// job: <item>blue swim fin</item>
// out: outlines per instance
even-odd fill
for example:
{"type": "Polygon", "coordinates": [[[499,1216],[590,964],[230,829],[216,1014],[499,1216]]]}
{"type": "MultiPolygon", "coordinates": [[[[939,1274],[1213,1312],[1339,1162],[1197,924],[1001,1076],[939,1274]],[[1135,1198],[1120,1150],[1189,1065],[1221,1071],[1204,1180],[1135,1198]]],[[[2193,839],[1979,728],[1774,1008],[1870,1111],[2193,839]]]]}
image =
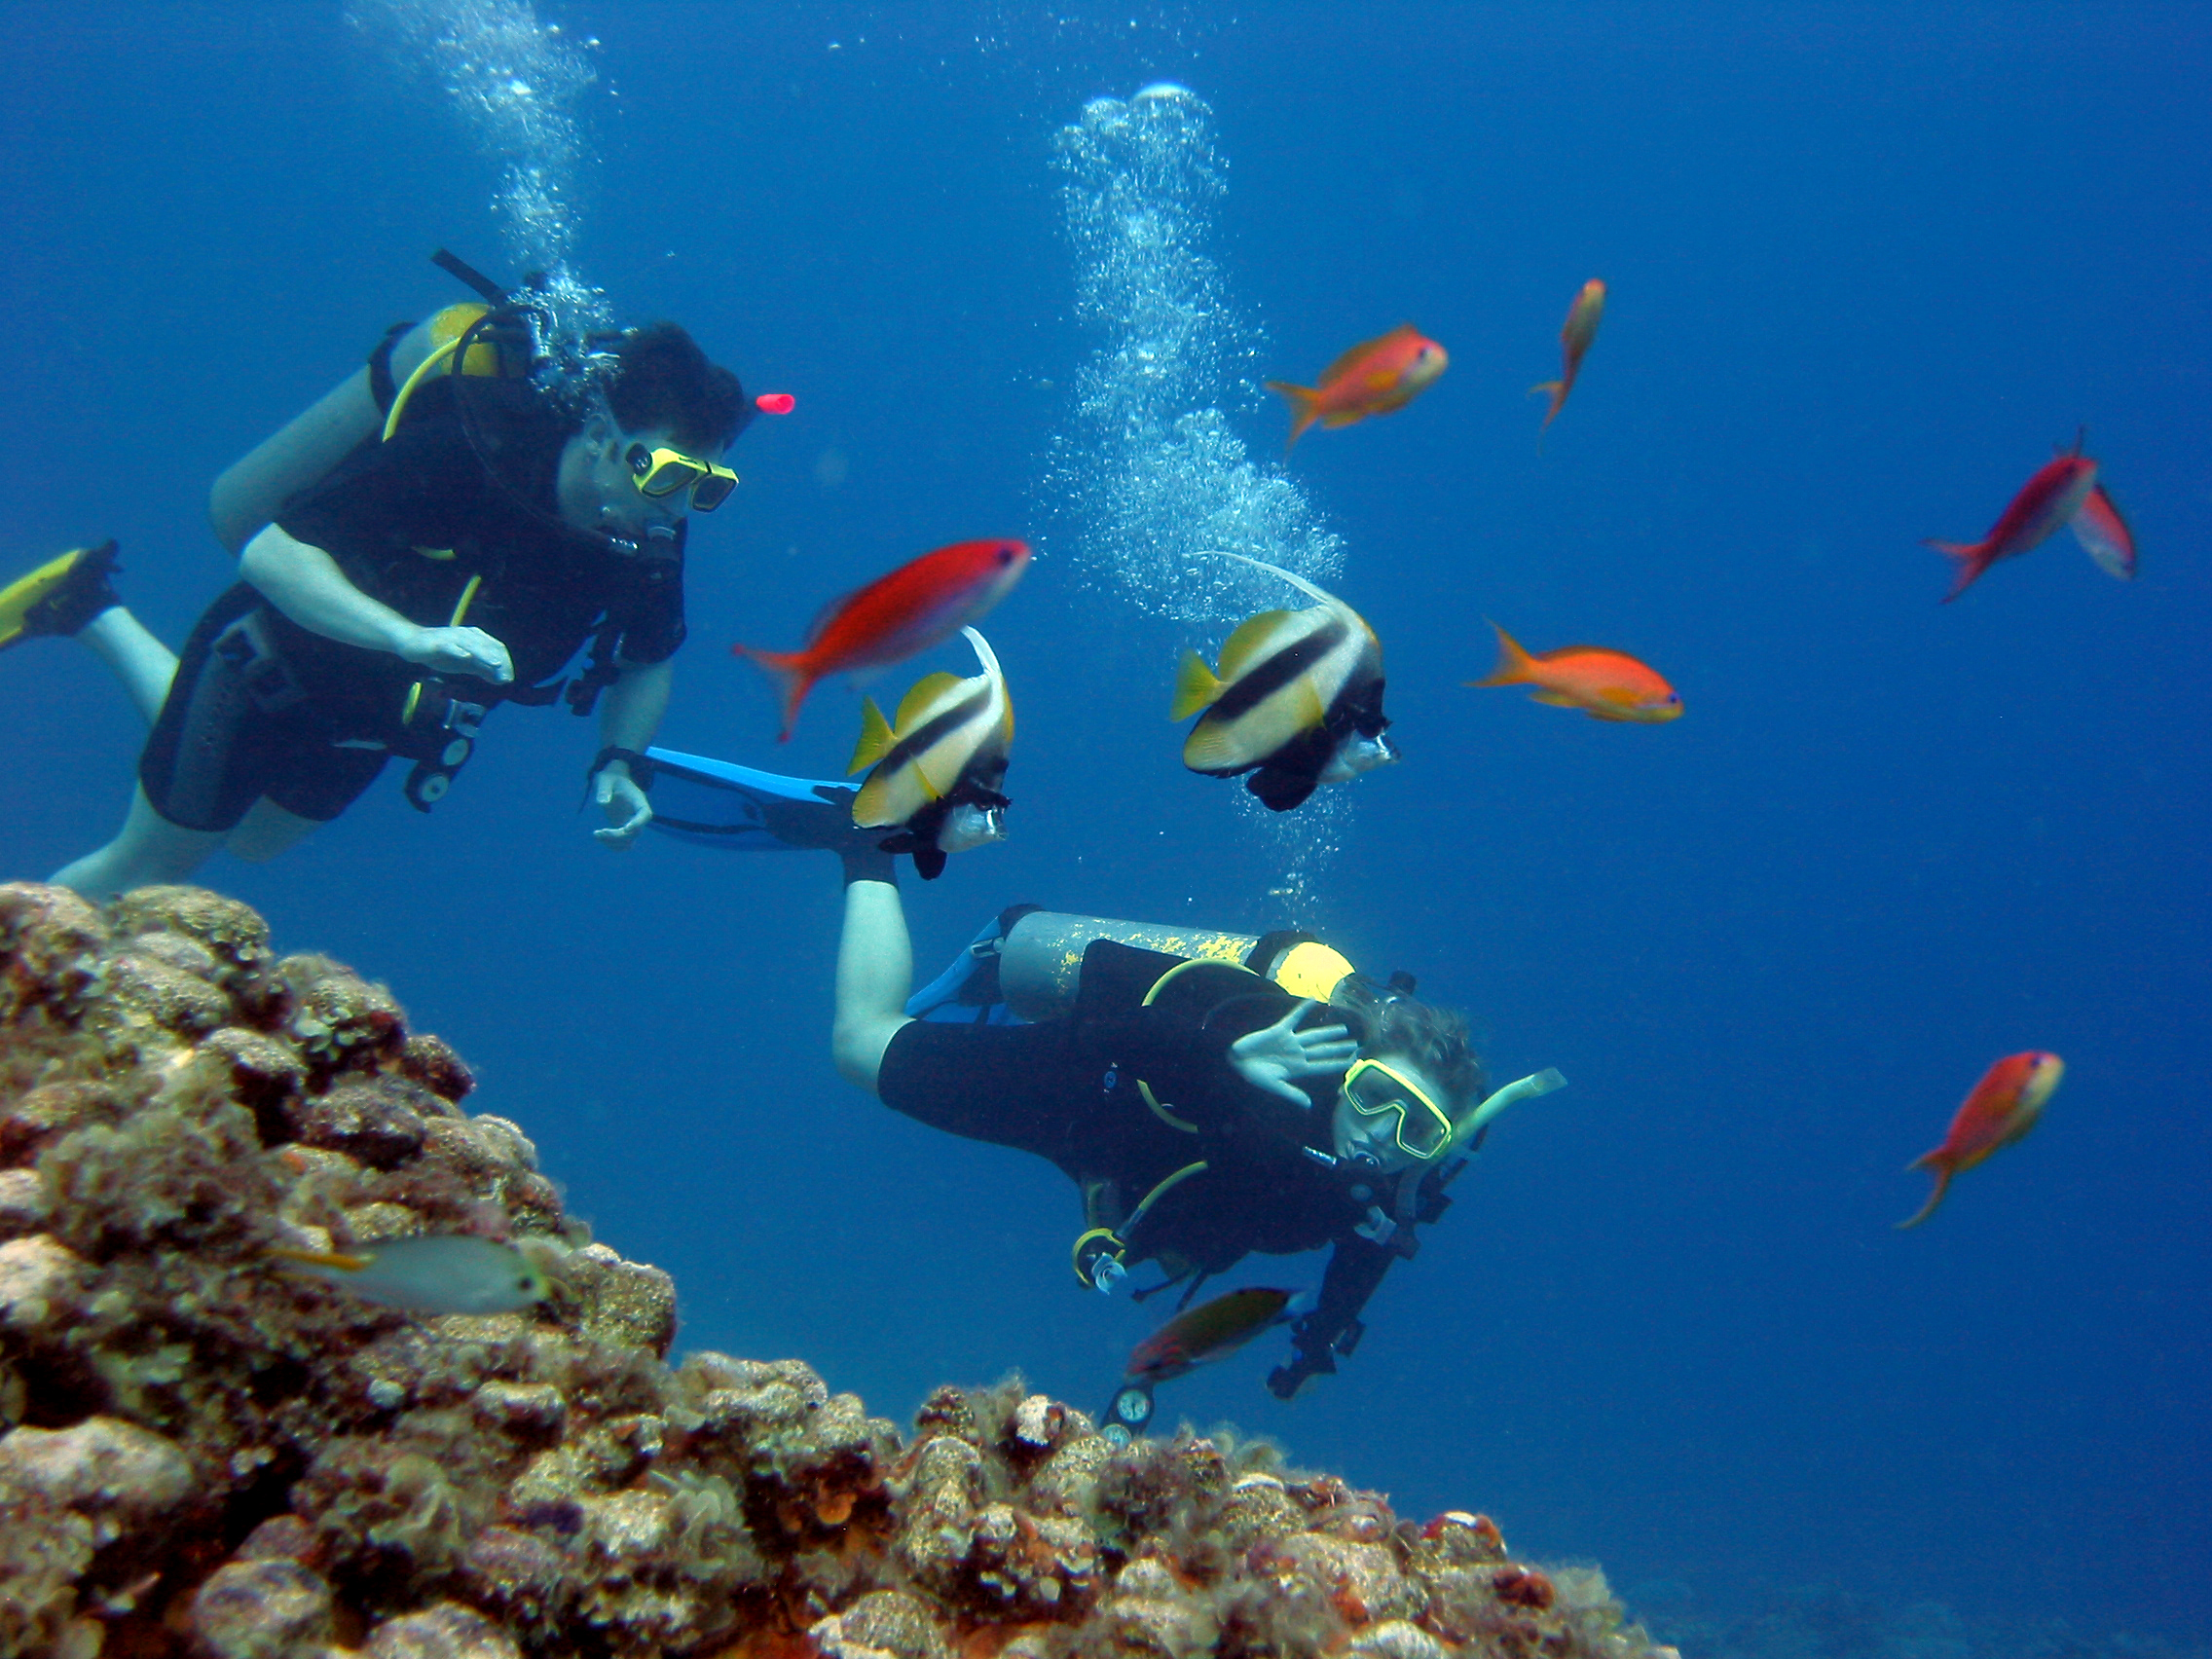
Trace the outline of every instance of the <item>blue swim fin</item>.
{"type": "Polygon", "coordinates": [[[655,768],[650,828],[676,839],[724,850],[766,852],[834,848],[855,837],[850,807],[856,792],[849,785],[779,775],[713,758],[654,747],[646,752],[655,768]]]}

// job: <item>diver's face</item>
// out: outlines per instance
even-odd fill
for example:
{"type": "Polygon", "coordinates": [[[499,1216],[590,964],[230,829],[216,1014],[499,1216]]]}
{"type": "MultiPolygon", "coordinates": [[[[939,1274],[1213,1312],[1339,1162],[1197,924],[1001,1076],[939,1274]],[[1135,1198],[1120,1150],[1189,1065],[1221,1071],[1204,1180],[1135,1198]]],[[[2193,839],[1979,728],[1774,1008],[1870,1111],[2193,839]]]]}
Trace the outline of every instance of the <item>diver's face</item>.
{"type": "MultiPolygon", "coordinates": [[[[1335,1153],[1343,1161],[1389,1175],[1422,1162],[1398,1145],[1399,1114],[1395,1111],[1365,1113],[1356,1110],[1340,1086],[1332,1118],[1332,1135],[1335,1153]]],[[[1388,1063],[1440,1102],[1447,1098],[1425,1074],[1406,1060],[1391,1056],[1388,1063]]]]}
{"type": "MultiPolygon", "coordinates": [[[[630,456],[634,450],[673,449],[691,455],[665,427],[627,432],[609,418],[601,415],[571,439],[563,455],[560,484],[561,516],[573,528],[649,545],[671,541],[689,505],[690,492],[684,489],[653,498],[638,491],[630,456]]],[[[719,462],[722,452],[719,449],[695,458],[719,462]]]]}

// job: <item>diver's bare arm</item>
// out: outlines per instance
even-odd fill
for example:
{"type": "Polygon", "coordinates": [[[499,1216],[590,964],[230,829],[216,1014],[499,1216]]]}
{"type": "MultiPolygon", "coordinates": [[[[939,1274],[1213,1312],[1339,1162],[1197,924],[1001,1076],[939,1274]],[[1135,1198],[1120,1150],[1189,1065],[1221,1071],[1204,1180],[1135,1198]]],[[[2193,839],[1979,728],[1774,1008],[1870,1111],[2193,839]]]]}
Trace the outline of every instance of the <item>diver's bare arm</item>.
{"type": "MultiPolygon", "coordinates": [[[[600,734],[602,746],[643,753],[650,746],[669,703],[674,662],[670,660],[644,666],[622,665],[619,675],[607,688],[601,706],[600,734]]],[[[609,765],[625,764],[614,760],[609,765]]]]}
{"type": "Polygon", "coordinates": [[[845,910],[837,961],[832,1053],[841,1074],[874,1094],[883,1054],[897,1031],[909,1021],[903,1009],[911,987],[912,960],[909,939],[890,857],[870,850],[848,855],[845,910]]]}
{"type": "Polygon", "coordinates": [[[511,661],[503,645],[485,631],[469,627],[428,627],[418,624],[353,586],[327,551],[298,540],[272,524],[247,542],[240,561],[240,575],[290,620],[309,631],[348,645],[387,653],[440,672],[465,674],[500,683],[512,679],[511,661]]]}

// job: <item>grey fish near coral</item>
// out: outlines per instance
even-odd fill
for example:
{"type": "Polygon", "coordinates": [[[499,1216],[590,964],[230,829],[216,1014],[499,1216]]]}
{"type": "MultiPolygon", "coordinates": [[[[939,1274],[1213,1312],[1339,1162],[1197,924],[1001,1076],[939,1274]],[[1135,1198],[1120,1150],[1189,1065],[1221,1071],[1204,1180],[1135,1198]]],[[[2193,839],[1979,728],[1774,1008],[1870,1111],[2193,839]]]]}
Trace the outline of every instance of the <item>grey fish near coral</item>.
{"type": "Polygon", "coordinates": [[[521,1311],[543,1300],[552,1288],[544,1272],[514,1247],[468,1235],[431,1235],[397,1238],[350,1252],[314,1252],[279,1247],[266,1252],[284,1271],[321,1278],[368,1302],[419,1314],[486,1314],[521,1311]]]}

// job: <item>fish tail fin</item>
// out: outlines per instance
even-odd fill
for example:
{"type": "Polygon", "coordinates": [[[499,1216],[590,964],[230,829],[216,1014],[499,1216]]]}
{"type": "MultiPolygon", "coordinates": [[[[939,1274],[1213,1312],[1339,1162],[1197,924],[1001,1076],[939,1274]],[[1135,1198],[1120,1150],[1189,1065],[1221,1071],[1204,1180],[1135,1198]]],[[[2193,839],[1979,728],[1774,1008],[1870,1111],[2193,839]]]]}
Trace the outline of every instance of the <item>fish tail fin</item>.
{"type": "Polygon", "coordinates": [[[1530,395],[1547,395],[1550,400],[1544,419],[1539,428],[1538,449],[1542,452],[1543,436],[1563,406],[1567,393],[1567,383],[1563,380],[1554,380],[1538,384],[1530,388],[1530,395]]]}
{"type": "Polygon", "coordinates": [[[888,753],[894,742],[893,728],[873,699],[864,698],[861,733],[848,767],[848,776],[874,764],[888,753]]]}
{"type": "Polygon", "coordinates": [[[1933,1215],[1944,1198],[1954,1171],[1949,1165],[1936,1162],[1936,1154],[1929,1153],[1907,1166],[1908,1170],[1929,1168],[1935,1171],[1935,1186],[1924,1205],[1911,1217],[1896,1225],[1899,1231],[1917,1227],[1933,1215]]]}
{"type": "Polygon", "coordinates": [[[1269,381],[1264,383],[1268,388],[1285,397],[1292,409],[1292,423],[1285,448],[1287,453],[1304,433],[1320,416],[1318,390],[1285,382],[1269,381]]]}
{"type": "Polygon", "coordinates": [[[1221,695],[1223,683],[1196,651],[1187,651],[1179,668],[1170,720],[1179,721],[1215,702],[1221,695]]]}
{"type": "Polygon", "coordinates": [[[1533,678],[1534,659],[1500,625],[1491,622],[1499,644],[1499,656],[1491,674],[1484,679],[1464,683],[1478,687],[1530,682],[1533,678]]]}
{"type": "Polygon", "coordinates": [[[780,695],[782,723],[777,742],[789,741],[799,709],[814,680],[804,653],[771,652],[738,645],[732,647],[736,653],[753,661],[777,683],[780,695]]]}
{"type": "Polygon", "coordinates": [[[1940,603],[1950,603],[1975,581],[1987,567],[1990,543],[1986,541],[1970,544],[1962,544],[1928,537],[1923,544],[1961,562],[1952,587],[1940,603]]]}
{"type": "Polygon", "coordinates": [[[362,1256],[334,1251],[313,1251],[282,1246],[271,1246],[262,1253],[271,1260],[287,1265],[358,1272],[369,1265],[369,1259],[362,1256]]]}

